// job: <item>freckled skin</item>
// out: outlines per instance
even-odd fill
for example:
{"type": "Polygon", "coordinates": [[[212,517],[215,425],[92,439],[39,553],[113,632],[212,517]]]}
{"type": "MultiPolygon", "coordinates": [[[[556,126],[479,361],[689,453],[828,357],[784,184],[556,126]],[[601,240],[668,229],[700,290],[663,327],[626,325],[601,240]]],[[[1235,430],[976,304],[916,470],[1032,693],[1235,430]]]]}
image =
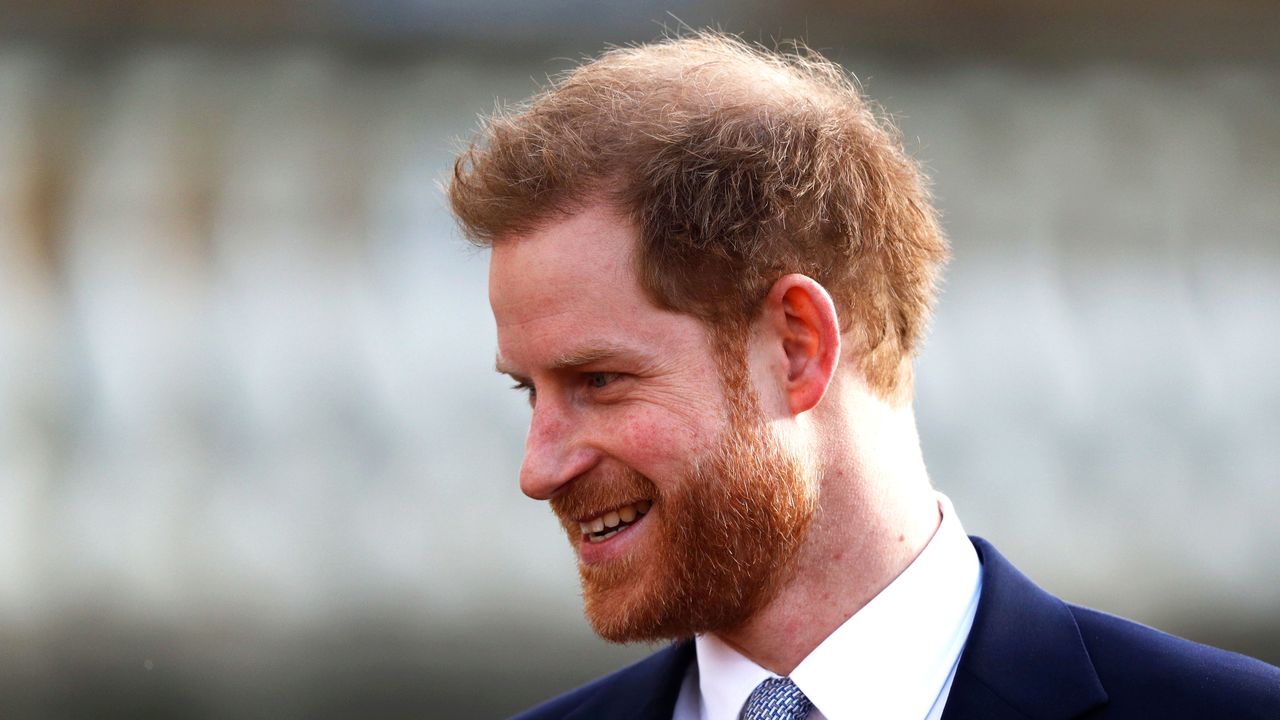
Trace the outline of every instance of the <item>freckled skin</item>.
{"type": "MultiPolygon", "coordinates": [[[[594,552],[599,567],[642,572],[638,583],[602,582],[597,587],[623,588],[624,593],[597,593],[601,606],[615,609],[595,616],[627,617],[636,608],[627,604],[645,596],[629,588],[662,587],[673,549],[723,565],[725,558],[695,548],[725,548],[720,537],[688,539],[674,528],[707,528],[729,516],[714,501],[725,496],[735,509],[750,508],[746,493],[702,496],[698,503],[663,503],[703,483],[689,482],[692,459],[706,459],[734,430],[714,350],[703,325],[692,317],[658,309],[642,291],[631,264],[637,233],[629,223],[596,203],[520,237],[500,238],[493,246],[490,269],[490,300],[497,326],[499,368],[536,391],[520,478],[521,491],[535,499],[552,501],[573,539],[574,523],[651,491],[654,496],[650,517],[608,544],[592,545],[575,540],[583,569],[594,552]],[[691,522],[672,509],[705,507],[714,515],[691,522]],[[626,482],[629,473],[643,479],[640,484],[626,482]]],[[[823,366],[817,357],[838,357],[839,325],[826,291],[808,292],[809,303],[827,309],[807,319],[785,307],[785,289],[815,284],[803,275],[779,278],[752,326],[746,354],[749,388],[759,403],[758,416],[785,457],[776,462],[733,465],[718,478],[743,478],[756,471],[751,496],[771,507],[801,507],[793,498],[769,494],[795,483],[771,481],[786,476],[787,460],[808,464],[800,482],[817,491],[821,508],[789,561],[753,563],[787,570],[777,593],[735,625],[696,620],[763,667],[785,676],[830,633],[879,592],[911,562],[939,526],[938,504],[928,481],[910,408],[875,395],[853,364],[823,366]]],[[[735,538],[775,537],[754,526],[735,538]]],[[[705,587],[730,588],[734,583],[716,580],[705,587]]],[[[699,626],[661,637],[704,631],[699,626]]],[[[589,619],[592,593],[583,593],[589,619]]],[[[749,513],[751,521],[768,513],[749,513]]]]}
{"type": "Polygon", "coordinates": [[[491,265],[491,300],[498,327],[499,368],[530,389],[533,410],[521,474],[521,489],[532,498],[549,500],[578,555],[585,614],[599,635],[615,642],[657,640],[743,626],[780,591],[816,511],[816,485],[807,469],[765,425],[756,388],[727,378],[701,321],[659,309],[645,296],[626,261],[637,240],[634,227],[598,208],[526,236],[496,244],[491,265]],[[588,528],[610,509],[641,501],[652,502],[643,520],[617,535],[594,536],[588,528]]]}
{"type": "Polygon", "coordinates": [[[536,388],[536,400],[521,473],[521,489],[532,498],[549,499],[575,477],[607,463],[623,463],[657,482],[679,476],[684,461],[705,451],[708,440],[723,431],[725,412],[716,365],[703,327],[695,318],[658,309],[642,291],[630,265],[635,231],[599,206],[543,230],[494,245],[490,268],[490,299],[497,326],[500,363],[536,388]],[[615,344],[637,353],[572,369],[554,369],[555,360],[585,348],[615,344]],[[589,387],[582,374],[590,370],[619,374],[604,388],[589,387]]]}

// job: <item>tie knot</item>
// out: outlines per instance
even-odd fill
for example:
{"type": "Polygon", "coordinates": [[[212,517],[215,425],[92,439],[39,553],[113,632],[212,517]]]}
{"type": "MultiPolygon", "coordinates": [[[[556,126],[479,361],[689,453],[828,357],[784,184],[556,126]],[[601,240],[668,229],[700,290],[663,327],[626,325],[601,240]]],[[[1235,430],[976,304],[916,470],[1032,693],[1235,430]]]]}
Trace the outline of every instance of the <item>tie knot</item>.
{"type": "Polygon", "coordinates": [[[790,678],[770,678],[759,684],[748,698],[741,715],[742,720],[804,720],[813,704],[809,700],[790,678]]]}

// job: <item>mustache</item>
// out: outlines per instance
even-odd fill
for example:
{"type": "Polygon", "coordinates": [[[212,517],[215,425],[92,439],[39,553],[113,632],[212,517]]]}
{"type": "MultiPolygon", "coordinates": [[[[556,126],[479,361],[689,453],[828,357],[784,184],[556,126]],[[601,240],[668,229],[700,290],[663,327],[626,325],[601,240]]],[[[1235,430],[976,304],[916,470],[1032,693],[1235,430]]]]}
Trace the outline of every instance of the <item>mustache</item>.
{"type": "Polygon", "coordinates": [[[559,494],[549,500],[549,505],[564,526],[576,533],[579,522],[636,502],[647,500],[656,505],[660,502],[657,489],[653,482],[633,469],[625,467],[614,467],[575,479],[559,494]]]}

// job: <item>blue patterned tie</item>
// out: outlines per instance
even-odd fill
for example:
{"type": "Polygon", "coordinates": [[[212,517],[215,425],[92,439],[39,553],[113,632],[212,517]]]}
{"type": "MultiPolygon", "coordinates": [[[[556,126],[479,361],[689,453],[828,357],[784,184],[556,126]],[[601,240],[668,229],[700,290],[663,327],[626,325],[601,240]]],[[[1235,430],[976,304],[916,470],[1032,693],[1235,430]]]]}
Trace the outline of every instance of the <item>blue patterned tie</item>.
{"type": "Polygon", "coordinates": [[[741,715],[741,720],[803,720],[813,705],[809,700],[790,678],[770,678],[759,684],[748,698],[741,715]]]}

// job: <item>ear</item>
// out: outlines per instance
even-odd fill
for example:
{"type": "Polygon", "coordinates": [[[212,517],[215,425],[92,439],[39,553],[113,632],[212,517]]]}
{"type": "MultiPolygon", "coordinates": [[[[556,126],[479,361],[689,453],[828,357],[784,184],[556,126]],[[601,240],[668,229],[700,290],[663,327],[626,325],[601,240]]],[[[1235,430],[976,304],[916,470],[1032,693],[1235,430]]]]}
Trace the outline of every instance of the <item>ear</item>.
{"type": "Polygon", "coordinates": [[[810,277],[800,274],[789,274],[776,281],[765,300],[763,317],[770,340],[776,343],[785,361],[779,371],[779,380],[784,391],[792,414],[797,415],[813,408],[823,397],[833,378],[840,354],[840,332],[835,304],[824,287],[810,277]]]}

